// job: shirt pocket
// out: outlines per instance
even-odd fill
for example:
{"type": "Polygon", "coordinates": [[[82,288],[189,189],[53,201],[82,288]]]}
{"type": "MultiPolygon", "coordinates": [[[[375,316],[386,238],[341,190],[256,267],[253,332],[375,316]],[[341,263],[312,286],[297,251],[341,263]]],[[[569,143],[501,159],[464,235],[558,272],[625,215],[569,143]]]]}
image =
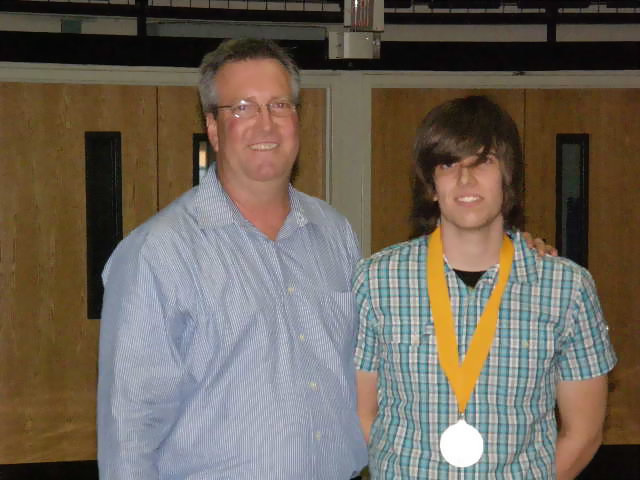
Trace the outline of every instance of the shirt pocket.
{"type": "Polygon", "coordinates": [[[555,326],[552,319],[548,314],[533,314],[526,322],[521,322],[518,328],[511,327],[507,334],[500,338],[498,351],[499,359],[498,371],[509,372],[509,375],[497,375],[495,385],[498,402],[518,408],[529,405],[537,398],[548,394],[552,399],[555,382],[554,364],[555,358],[555,326]]]}
{"type": "Polygon", "coordinates": [[[435,331],[433,324],[427,320],[423,322],[402,323],[391,326],[381,337],[381,368],[388,371],[392,375],[399,376],[409,381],[422,383],[438,364],[435,331]]]}
{"type": "Polygon", "coordinates": [[[319,297],[321,317],[325,332],[332,340],[333,345],[340,345],[344,347],[352,348],[355,340],[356,318],[354,294],[350,291],[336,291],[326,290],[321,292],[319,297]]]}

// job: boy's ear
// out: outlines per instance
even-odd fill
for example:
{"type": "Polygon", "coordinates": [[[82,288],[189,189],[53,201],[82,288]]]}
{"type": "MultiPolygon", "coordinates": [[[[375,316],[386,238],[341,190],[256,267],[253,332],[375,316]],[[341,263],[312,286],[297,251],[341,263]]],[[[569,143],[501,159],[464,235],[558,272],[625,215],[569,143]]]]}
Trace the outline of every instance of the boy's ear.
{"type": "MultiPolygon", "coordinates": [[[[424,176],[423,171],[414,164],[414,171],[417,178],[423,185],[427,185],[427,183],[425,180],[424,176]]],[[[434,192],[433,197],[433,201],[437,202],[438,200],[437,194],[435,192],[435,188],[433,188],[434,192]]]]}

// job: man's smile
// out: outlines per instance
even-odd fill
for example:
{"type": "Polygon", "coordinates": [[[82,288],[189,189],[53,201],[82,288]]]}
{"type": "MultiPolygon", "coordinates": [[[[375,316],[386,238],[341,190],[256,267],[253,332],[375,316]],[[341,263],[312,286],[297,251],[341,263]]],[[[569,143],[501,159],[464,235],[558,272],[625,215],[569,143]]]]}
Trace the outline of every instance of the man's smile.
{"type": "Polygon", "coordinates": [[[264,142],[266,143],[258,143],[249,145],[249,149],[256,151],[267,151],[272,150],[278,147],[278,143],[268,143],[264,142]]]}

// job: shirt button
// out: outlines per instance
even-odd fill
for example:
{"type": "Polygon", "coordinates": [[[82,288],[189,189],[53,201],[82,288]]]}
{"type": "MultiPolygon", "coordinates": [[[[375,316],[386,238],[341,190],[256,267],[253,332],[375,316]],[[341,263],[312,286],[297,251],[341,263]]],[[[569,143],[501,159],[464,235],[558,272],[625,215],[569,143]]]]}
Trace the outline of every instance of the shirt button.
{"type": "Polygon", "coordinates": [[[289,294],[293,294],[295,292],[295,288],[293,286],[289,286],[287,289],[287,291],[289,294]]]}
{"type": "Polygon", "coordinates": [[[523,340],[522,343],[522,347],[524,348],[528,348],[529,346],[529,342],[527,340],[523,340]]]}
{"type": "Polygon", "coordinates": [[[300,341],[304,342],[305,340],[305,336],[302,334],[300,334],[299,337],[300,341]]]}
{"type": "Polygon", "coordinates": [[[317,383],[313,382],[309,382],[309,388],[314,391],[316,391],[318,390],[318,386],[317,383]]]}
{"type": "Polygon", "coordinates": [[[314,436],[315,436],[315,439],[319,441],[322,437],[322,436],[321,432],[316,432],[314,436]]]}

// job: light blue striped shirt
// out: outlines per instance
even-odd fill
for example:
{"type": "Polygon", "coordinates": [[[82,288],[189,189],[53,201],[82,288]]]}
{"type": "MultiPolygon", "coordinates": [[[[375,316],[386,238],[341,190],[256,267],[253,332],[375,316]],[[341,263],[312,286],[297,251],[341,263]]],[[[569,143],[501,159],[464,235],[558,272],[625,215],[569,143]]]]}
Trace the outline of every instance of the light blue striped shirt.
{"type": "Polygon", "coordinates": [[[349,282],[359,255],[356,239],[346,219],[325,203],[289,187],[291,210],[275,242],[267,238],[241,215],[219,184],[213,168],[199,187],[195,187],[128,236],[117,248],[104,271],[105,290],[100,339],[98,402],[98,457],[101,480],[318,479],[349,479],[365,466],[368,457],[355,409],[355,370],[353,364],[357,320],[349,282]]]}

